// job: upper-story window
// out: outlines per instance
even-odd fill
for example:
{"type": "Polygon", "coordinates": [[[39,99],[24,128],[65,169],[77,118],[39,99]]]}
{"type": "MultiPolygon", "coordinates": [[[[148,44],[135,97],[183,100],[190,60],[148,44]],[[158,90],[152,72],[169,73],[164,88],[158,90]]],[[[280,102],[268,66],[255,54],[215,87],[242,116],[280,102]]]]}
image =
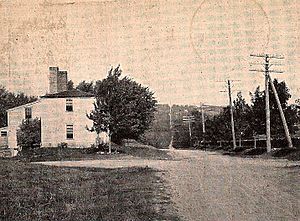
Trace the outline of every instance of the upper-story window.
{"type": "Polygon", "coordinates": [[[66,111],[71,112],[73,111],[73,100],[71,99],[66,99],[66,111]]]}
{"type": "Polygon", "coordinates": [[[30,107],[25,107],[25,119],[31,119],[32,117],[32,108],[30,107]]]}
{"type": "Polygon", "coordinates": [[[7,137],[7,131],[1,131],[1,137],[7,137]]]}

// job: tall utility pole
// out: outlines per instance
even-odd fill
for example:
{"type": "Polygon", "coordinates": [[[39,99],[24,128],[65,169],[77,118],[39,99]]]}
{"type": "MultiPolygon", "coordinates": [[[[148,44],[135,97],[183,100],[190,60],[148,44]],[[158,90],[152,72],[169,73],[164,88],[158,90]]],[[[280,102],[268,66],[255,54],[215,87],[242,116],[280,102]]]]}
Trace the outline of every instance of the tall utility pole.
{"type": "Polygon", "coordinates": [[[269,60],[268,56],[265,56],[265,97],[266,115],[266,140],[267,152],[270,152],[271,150],[271,134],[270,127],[271,129],[270,120],[270,113],[269,96],[269,76],[268,78],[269,72],[269,60]]]}
{"type": "Polygon", "coordinates": [[[185,111],[187,114],[187,115],[184,115],[183,118],[183,122],[187,122],[188,123],[189,133],[190,143],[192,140],[192,132],[191,123],[195,122],[195,117],[193,115],[189,115],[188,116],[188,112],[186,109],[185,111]]]}
{"type": "MultiPolygon", "coordinates": [[[[266,141],[267,147],[267,152],[271,152],[271,136],[270,127],[271,129],[270,120],[270,115],[269,94],[269,83],[270,83],[275,96],[276,101],[279,109],[285,132],[286,137],[288,142],[288,147],[293,148],[292,142],[283,111],[280,102],[276,89],[274,85],[270,76],[270,73],[283,73],[282,71],[270,70],[271,65],[278,65],[276,64],[270,64],[270,59],[284,59],[284,57],[283,56],[279,56],[266,54],[262,54],[254,55],[256,54],[252,54],[249,56],[264,58],[264,62],[262,65],[264,66],[264,70],[254,69],[250,69],[250,71],[261,72],[263,72],[265,76],[265,89],[266,119],[266,135],[267,143],[266,141]]],[[[258,64],[260,63],[255,63],[258,64]]]]}
{"type": "Polygon", "coordinates": [[[202,124],[202,128],[203,138],[203,142],[205,139],[205,131],[206,133],[205,128],[205,120],[204,111],[203,104],[201,104],[201,110],[202,124]]]}
{"type": "Polygon", "coordinates": [[[236,149],[236,141],[235,132],[234,123],[233,110],[231,89],[231,84],[230,80],[227,81],[228,87],[229,103],[230,108],[231,122],[232,137],[233,141],[233,148],[236,149]]]}
{"type": "Polygon", "coordinates": [[[288,147],[290,148],[294,148],[292,142],[292,141],[287,124],[285,116],[280,102],[278,94],[272,80],[270,74],[269,77],[269,81],[275,97],[279,110],[280,114],[283,124],[284,129],[285,131],[285,135],[288,142],[288,147]]]}
{"type": "Polygon", "coordinates": [[[170,133],[171,131],[171,140],[169,145],[169,149],[174,149],[173,144],[174,135],[172,129],[173,131],[172,118],[172,104],[170,104],[169,115],[170,133]]]}

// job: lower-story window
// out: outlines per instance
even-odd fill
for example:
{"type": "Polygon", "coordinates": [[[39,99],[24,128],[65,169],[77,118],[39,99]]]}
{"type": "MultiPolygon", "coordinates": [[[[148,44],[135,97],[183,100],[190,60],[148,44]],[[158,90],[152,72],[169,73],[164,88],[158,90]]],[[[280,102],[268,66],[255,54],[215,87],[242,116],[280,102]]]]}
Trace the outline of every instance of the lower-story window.
{"type": "Polygon", "coordinates": [[[73,139],[74,137],[73,128],[73,124],[68,124],[66,127],[66,138],[69,139],[73,139]]]}
{"type": "Polygon", "coordinates": [[[7,131],[1,131],[1,137],[7,137],[7,131]]]}

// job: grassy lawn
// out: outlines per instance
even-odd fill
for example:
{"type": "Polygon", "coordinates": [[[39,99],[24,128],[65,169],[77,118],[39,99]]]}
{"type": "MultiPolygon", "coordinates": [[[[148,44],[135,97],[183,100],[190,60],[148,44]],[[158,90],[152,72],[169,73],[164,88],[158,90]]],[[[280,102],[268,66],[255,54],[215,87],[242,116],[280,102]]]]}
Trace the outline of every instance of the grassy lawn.
{"type": "Polygon", "coordinates": [[[75,148],[41,148],[26,150],[22,150],[14,160],[26,161],[26,162],[49,161],[76,160],[97,159],[114,159],[119,158],[123,156],[130,156],[139,157],[145,159],[153,159],[160,160],[171,159],[170,155],[165,151],[159,149],[153,148],[149,148],[145,146],[141,145],[131,146],[126,146],[113,145],[113,154],[109,155],[105,154],[101,155],[98,149],[88,148],[83,149],[75,148]],[[117,150],[118,154],[115,154],[117,150]]]}
{"type": "Polygon", "coordinates": [[[32,164],[15,160],[8,160],[0,159],[1,190],[0,219],[3,220],[178,220],[178,218],[172,215],[174,211],[170,202],[169,196],[164,192],[164,186],[158,175],[158,171],[147,168],[106,169],[94,168],[69,168],[51,167],[32,164]]]}

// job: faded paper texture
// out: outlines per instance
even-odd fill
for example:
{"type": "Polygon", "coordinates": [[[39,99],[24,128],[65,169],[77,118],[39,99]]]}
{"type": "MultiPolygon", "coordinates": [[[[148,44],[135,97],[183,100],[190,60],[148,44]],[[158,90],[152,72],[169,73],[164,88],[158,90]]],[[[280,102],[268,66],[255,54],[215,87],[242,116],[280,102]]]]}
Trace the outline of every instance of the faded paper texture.
{"type": "Polygon", "coordinates": [[[284,65],[278,68],[283,69],[284,74],[273,76],[286,81],[291,90],[293,101],[300,97],[299,81],[296,76],[300,69],[299,60],[299,0],[289,0],[192,0],[102,1],[86,0],[43,0],[0,0],[0,77],[0,84],[13,91],[22,91],[30,95],[44,95],[48,85],[47,75],[49,66],[57,66],[68,71],[70,79],[77,83],[83,80],[96,80],[104,78],[111,65],[115,66],[120,64],[125,74],[148,86],[154,91],[160,103],[193,104],[204,103],[222,105],[227,104],[227,95],[218,91],[224,89],[224,84],[219,82],[228,79],[241,80],[235,87],[249,100],[249,91],[253,91],[259,85],[263,87],[263,74],[249,72],[249,62],[254,61],[250,57],[250,53],[273,53],[285,56],[284,65]]]}

